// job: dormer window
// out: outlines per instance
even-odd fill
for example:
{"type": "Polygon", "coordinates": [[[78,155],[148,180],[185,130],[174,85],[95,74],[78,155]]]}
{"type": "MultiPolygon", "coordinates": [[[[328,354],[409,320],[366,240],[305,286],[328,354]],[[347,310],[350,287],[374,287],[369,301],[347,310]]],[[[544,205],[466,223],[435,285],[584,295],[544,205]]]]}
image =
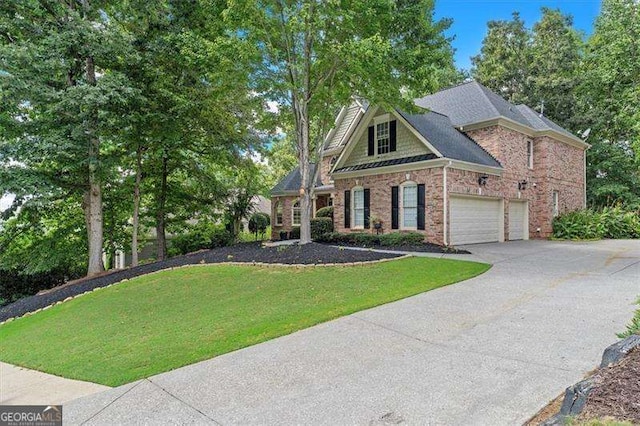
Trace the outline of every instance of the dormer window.
{"type": "Polygon", "coordinates": [[[376,135],[377,151],[378,155],[383,154],[390,153],[389,123],[388,120],[387,122],[383,122],[376,125],[376,135]]]}
{"type": "Polygon", "coordinates": [[[368,129],[368,142],[367,155],[370,156],[387,154],[396,151],[396,120],[391,120],[391,114],[385,114],[374,118],[372,125],[368,129]]]}

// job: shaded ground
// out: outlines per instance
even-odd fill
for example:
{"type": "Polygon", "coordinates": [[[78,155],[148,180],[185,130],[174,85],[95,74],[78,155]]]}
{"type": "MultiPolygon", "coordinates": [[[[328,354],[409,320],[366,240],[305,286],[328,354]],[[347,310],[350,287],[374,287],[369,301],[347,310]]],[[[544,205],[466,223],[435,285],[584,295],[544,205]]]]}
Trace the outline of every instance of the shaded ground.
{"type": "Polygon", "coordinates": [[[398,257],[398,254],[343,250],[321,244],[311,243],[304,246],[295,245],[272,247],[262,247],[261,242],[239,244],[232,246],[202,251],[182,256],[178,256],[161,262],[156,262],[109,273],[96,277],[77,280],[33,296],[27,297],[0,308],[0,322],[40,309],[66,299],[100,287],[104,287],[121,281],[165,269],[186,265],[231,262],[297,264],[317,264],[363,262],[398,257]]]}
{"type": "Polygon", "coordinates": [[[613,418],[620,421],[629,421],[635,424],[640,424],[640,348],[635,348],[622,361],[608,368],[600,369],[595,376],[597,384],[589,394],[585,407],[580,416],[580,420],[585,420],[597,418],[613,418]]]}

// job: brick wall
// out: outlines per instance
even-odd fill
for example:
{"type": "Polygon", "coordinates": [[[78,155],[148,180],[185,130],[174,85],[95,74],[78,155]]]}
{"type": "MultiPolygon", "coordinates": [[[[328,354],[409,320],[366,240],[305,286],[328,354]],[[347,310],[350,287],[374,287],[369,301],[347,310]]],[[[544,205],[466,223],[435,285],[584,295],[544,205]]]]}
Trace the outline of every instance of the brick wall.
{"type": "Polygon", "coordinates": [[[360,178],[336,179],[334,184],[336,189],[334,204],[334,225],[337,232],[368,232],[375,233],[375,229],[363,230],[348,229],[344,227],[344,190],[350,190],[357,185],[370,189],[370,215],[380,217],[383,222],[383,228],[385,233],[398,231],[391,229],[391,186],[398,186],[407,181],[411,181],[420,184],[425,184],[425,230],[420,232],[424,233],[426,240],[439,244],[443,244],[443,185],[442,168],[434,168],[408,172],[390,173],[371,176],[365,176],[360,178]]]}
{"type": "Polygon", "coordinates": [[[282,196],[278,197],[273,197],[271,201],[272,208],[271,215],[272,237],[275,240],[279,239],[279,232],[283,230],[286,231],[290,231],[292,228],[292,205],[298,197],[292,196],[282,196]],[[283,203],[283,218],[282,225],[276,226],[275,222],[276,220],[276,209],[278,203],[283,203]]]}

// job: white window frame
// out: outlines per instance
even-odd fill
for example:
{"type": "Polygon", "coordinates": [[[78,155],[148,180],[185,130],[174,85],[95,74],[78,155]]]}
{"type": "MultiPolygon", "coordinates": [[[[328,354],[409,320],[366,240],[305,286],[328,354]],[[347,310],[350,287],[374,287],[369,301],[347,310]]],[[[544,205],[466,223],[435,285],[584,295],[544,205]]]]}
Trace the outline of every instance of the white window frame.
{"type": "Polygon", "coordinates": [[[292,226],[301,226],[301,208],[300,199],[297,199],[292,202],[291,212],[292,226]],[[296,212],[298,212],[298,221],[296,224],[296,212]],[[296,204],[298,204],[297,208],[296,204]]]}
{"type": "Polygon", "coordinates": [[[356,186],[351,189],[351,229],[364,229],[364,224],[366,219],[364,216],[365,205],[364,204],[364,187],[360,186],[356,186]],[[362,210],[362,225],[356,225],[356,192],[361,192],[362,196],[362,208],[357,210],[362,210]]]}
{"type": "Polygon", "coordinates": [[[532,140],[528,140],[530,141],[527,141],[527,159],[528,167],[529,169],[533,169],[534,165],[534,145],[532,140]]]}
{"type": "Polygon", "coordinates": [[[373,119],[374,131],[374,154],[379,156],[384,155],[391,153],[391,130],[390,126],[391,118],[391,114],[387,113],[378,116],[373,119]],[[387,131],[386,138],[379,138],[378,131],[378,126],[386,123],[387,131]],[[387,151],[383,153],[379,152],[380,145],[379,142],[380,139],[386,139],[387,143],[387,151]]]}
{"type": "Polygon", "coordinates": [[[555,217],[559,216],[560,212],[559,197],[559,191],[553,189],[552,194],[552,211],[553,217],[555,217]]]}
{"type": "Polygon", "coordinates": [[[411,181],[407,181],[400,185],[399,204],[400,226],[400,230],[408,230],[415,231],[417,230],[418,214],[418,186],[416,182],[411,181]],[[415,212],[416,212],[415,219],[415,226],[405,226],[405,217],[404,213],[405,207],[404,203],[405,195],[404,190],[409,187],[415,188],[416,197],[415,212]]]}
{"type": "Polygon", "coordinates": [[[279,200],[277,202],[276,200],[275,213],[275,219],[274,221],[276,226],[282,226],[283,222],[283,210],[284,212],[283,205],[283,201],[279,200]],[[280,220],[277,219],[279,218],[280,220]]]}

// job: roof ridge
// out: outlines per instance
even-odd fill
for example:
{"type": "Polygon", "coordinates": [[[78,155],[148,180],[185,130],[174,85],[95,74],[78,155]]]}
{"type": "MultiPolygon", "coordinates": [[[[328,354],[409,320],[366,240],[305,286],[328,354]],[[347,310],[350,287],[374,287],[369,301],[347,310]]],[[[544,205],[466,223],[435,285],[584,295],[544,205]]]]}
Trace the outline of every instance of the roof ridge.
{"type": "MultiPolygon", "coordinates": [[[[491,108],[496,115],[497,116],[503,116],[500,112],[489,97],[484,89],[489,90],[490,90],[480,83],[474,80],[475,85],[474,85],[478,91],[479,90],[482,95],[486,100],[489,104],[491,108]]],[[[507,102],[509,101],[504,100],[507,102]]]]}

